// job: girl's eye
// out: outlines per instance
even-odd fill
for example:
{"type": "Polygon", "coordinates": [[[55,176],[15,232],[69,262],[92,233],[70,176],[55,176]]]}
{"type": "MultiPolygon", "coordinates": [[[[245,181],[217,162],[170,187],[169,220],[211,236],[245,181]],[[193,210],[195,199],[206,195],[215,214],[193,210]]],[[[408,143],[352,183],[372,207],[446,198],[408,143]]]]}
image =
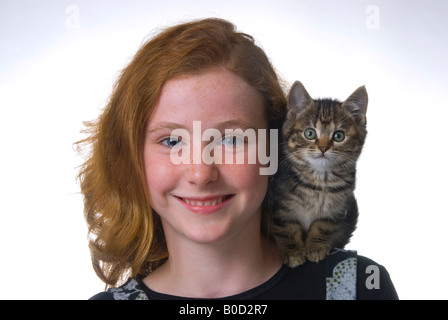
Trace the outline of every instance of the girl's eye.
{"type": "Polygon", "coordinates": [[[344,132],[340,131],[336,131],[333,135],[333,140],[337,142],[341,142],[345,139],[345,135],[344,132]]]}
{"type": "Polygon", "coordinates": [[[244,139],[241,138],[237,136],[225,136],[222,141],[222,144],[228,146],[237,146],[242,144],[243,142],[244,144],[244,139]]]}
{"type": "Polygon", "coordinates": [[[317,135],[316,136],[316,131],[314,129],[310,128],[304,131],[304,135],[306,139],[311,140],[315,139],[317,135]]]}
{"type": "Polygon", "coordinates": [[[180,142],[181,144],[181,137],[169,137],[160,141],[161,144],[167,147],[171,148],[177,146],[180,142]]]}

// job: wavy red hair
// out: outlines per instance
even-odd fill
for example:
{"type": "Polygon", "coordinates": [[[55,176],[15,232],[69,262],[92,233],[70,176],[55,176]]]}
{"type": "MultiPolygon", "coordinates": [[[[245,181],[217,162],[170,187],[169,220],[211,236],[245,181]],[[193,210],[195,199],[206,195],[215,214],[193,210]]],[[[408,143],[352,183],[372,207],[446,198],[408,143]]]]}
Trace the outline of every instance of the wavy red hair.
{"type": "Polygon", "coordinates": [[[97,121],[87,123],[88,138],[77,143],[81,149],[86,146],[91,148],[87,159],[80,169],[79,178],[84,201],[84,214],[88,225],[89,241],[93,266],[99,278],[109,286],[115,286],[127,276],[145,276],[165,261],[168,256],[164,235],[158,215],[151,210],[143,163],[143,144],[147,123],[154,109],[163,86],[167,81],[181,75],[199,73],[215,66],[222,66],[242,77],[262,94],[266,102],[264,111],[272,129],[284,114],[286,103],[283,89],[275,72],[263,50],[258,47],[251,36],[236,31],[234,25],[224,20],[216,19],[205,19],[171,27],[163,31],[141,47],[127,67],[122,72],[114,88],[109,101],[97,121]]]}

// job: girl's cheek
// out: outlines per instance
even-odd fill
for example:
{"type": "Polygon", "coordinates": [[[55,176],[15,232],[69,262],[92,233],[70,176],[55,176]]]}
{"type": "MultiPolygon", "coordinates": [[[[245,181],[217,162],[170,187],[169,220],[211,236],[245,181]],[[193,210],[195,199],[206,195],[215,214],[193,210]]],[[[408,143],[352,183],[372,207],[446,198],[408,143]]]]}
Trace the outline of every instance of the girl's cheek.
{"type": "Polygon", "coordinates": [[[228,165],[225,167],[226,177],[226,181],[232,181],[234,186],[242,190],[251,190],[256,191],[261,190],[260,192],[266,188],[267,188],[268,176],[264,175],[260,175],[259,170],[261,166],[257,164],[236,164],[232,165],[228,165]]]}
{"type": "Polygon", "coordinates": [[[176,165],[172,164],[170,160],[169,155],[159,155],[148,150],[144,156],[144,160],[146,175],[146,179],[151,198],[155,198],[154,197],[156,193],[164,193],[174,188],[175,184],[176,177],[177,171],[176,165]]]}

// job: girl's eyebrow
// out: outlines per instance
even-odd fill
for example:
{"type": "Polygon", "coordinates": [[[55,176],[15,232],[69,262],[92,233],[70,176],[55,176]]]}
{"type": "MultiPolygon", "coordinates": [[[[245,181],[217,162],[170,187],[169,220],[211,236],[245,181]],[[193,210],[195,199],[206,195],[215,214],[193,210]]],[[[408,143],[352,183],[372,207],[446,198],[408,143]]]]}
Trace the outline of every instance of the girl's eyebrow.
{"type": "Polygon", "coordinates": [[[186,129],[188,128],[183,125],[178,123],[172,122],[162,122],[155,125],[156,126],[151,126],[147,132],[149,134],[153,133],[153,132],[161,130],[172,130],[181,128],[182,129],[186,129]]]}
{"type": "Polygon", "coordinates": [[[255,129],[253,125],[243,120],[237,119],[233,119],[227,121],[221,122],[216,125],[216,129],[221,130],[228,128],[240,128],[245,130],[248,129],[255,129]]]}
{"type": "MultiPolygon", "coordinates": [[[[226,121],[220,122],[215,124],[214,128],[220,131],[224,132],[225,129],[232,128],[240,128],[244,130],[248,129],[252,129],[256,130],[256,128],[251,124],[243,120],[237,119],[232,119],[226,121]]],[[[150,134],[157,131],[164,130],[184,129],[188,130],[187,126],[174,122],[160,122],[155,125],[150,127],[147,133],[150,134]]]]}

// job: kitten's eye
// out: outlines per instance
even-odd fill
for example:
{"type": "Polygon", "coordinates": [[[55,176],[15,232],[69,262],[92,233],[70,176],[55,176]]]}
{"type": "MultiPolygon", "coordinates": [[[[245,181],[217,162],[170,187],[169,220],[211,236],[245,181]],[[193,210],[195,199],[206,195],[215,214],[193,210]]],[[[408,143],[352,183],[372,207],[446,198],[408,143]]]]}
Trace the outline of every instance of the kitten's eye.
{"type": "Polygon", "coordinates": [[[311,140],[315,139],[316,137],[316,131],[314,129],[308,128],[310,129],[305,130],[304,135],[306,139],[311,140]]]}
{"type": "Polygon", "coordinates": [[[345,139],[345,135],[342,131],[338,131],[333,134],[333,140],[337,142],[341,142],[345,139]]]}

